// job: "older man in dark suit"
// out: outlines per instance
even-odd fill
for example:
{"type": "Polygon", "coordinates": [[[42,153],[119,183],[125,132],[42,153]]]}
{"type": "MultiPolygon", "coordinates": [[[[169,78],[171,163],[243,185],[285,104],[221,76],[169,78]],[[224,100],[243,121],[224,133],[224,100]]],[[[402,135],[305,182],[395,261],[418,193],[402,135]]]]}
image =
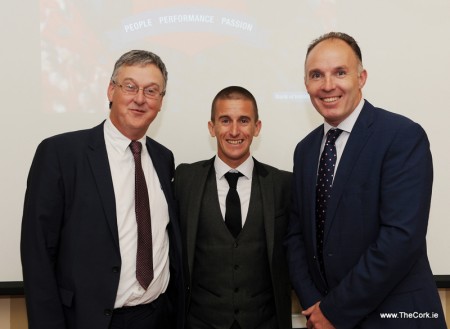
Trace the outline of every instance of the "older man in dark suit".
{"type": "Polygon", "coordinates": [[[217,156],[212,159],[191,164],[182,164],[177,168],[175,178],[175,193],[179,204],[188,294],[188,310],[187,327],[193,329],[211,328],[222,329],[238,328],[271,329],[291,329],[290,287],[282,241],[286,232],[290,194],[291,174],[261,163],[250,156],[250,146],[254,137],[258,136],[261,128],[256,101],[252,94],[244,88],[232,86],[224,89],[218,93],[213,102],[209,129],[211,136],[217,139],[217,156]],[[237,181],[232,182],[233,175],[237,181]]]}
{"type": "Polygon", "coordinates": [[[29,328],[55,329],[122,328],[137,329],[184,328],[184,295],[181,264],[181,242],[171,184],[174,172],[174,160],[171,151],[145,135],[149,126],[160,111],[167,81],[167,70],[159,57],[151,52],[136,50],[124,54],[116,63],[107,92],[111,111],[108,119],[95,128],[63,134],[46,139],[38,147],[29,174],[23,214],[21,249],[29,328]]]}
{"type": "Polygon", "coordinates": [[[292,283],[308,318],[308,328],[379,329],[446,328],[443,311],[427,257],[426,237],[432,186],[432,162],[428,139],[423,129],[416,123],[404,117],[373,106],[362,98],[362,90],[368,75],[362,64],[361,50],[353,38],[343,33],[331,32],[314,41],[308,49],[305,65],[305,84],[314,107],[324,117],[325,123],[313,131],[298,144],[294,157],[294,183],[292,213],[286,245],[292,283]]]}

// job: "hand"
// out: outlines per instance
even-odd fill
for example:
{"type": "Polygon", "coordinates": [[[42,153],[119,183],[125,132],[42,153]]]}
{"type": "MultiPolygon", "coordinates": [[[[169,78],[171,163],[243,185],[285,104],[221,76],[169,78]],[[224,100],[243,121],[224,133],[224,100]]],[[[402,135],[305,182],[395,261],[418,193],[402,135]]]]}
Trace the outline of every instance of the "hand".
{"type": "Polygon", "coordinates": [[[335,327],[328,320],[323,314],[319,306],[320,302],[318,302],[301,313],[306,316],[308,319],[307,324],[307,328],[310,329],[335,329],[335,327]]]}

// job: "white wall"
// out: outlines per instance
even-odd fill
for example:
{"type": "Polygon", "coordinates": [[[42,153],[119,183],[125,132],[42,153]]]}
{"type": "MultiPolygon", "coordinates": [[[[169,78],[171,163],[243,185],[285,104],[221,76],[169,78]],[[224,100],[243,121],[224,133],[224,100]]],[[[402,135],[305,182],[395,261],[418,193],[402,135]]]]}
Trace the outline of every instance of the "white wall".
{"type": "Polygon", "coordinates": [[[15,1],[4,2],[0,16],[2,48],[0,57],[3,68],[0,90],[2,96],[0,140],[0,210],[0,281],[22,280],[18,248],[22,206],[27,173],[37,144],[45,137],[65,131],[93,127],[108,115],[106,89],[114,61],[123,53],[133,48],[148,49],[161,55],[169,70],[168,92],[162,112],[150,129],[149,134],[173,150],[178,162],[191,162],[210,157],[214,154],[215,146],[207,131],[210,103],[216,93],[227,85],[241,85],[252,91],[258,100],[263,129],[253,146],[254,155],[260,160],[288,170],[292,169],[292,154],[296,143],[322,121],[306,97],[303,82],[303,62],[307,45],[314,38],[331,30],[344,31],[355,37],[362,49],[364,65],[370,74],[363,95],[375,105],[406,115],[423,125],[430,138],[435,164],[435,182],[428,238],[430,259],[435,274],[450,274],[450,243],[446,235],[449,229],[447,209],[450,180],[448,143],[445,135],[450,117],[447,101],[450,72],[450,47],[448,35],[450,28],[450,0],[346,1],[331,0],[285,1],[182,0],[109,2],[101,0],[90,1],[40,0],[25,4],[15,1]],[[170,22],[178,14],[190,14],[205,18],[207,22],[200,23],[170,22]],[[129,27],[140,22],[142,28],[131,32],[129,27]],[[241,22],[242,29],[230,26],[233,20],[241,22]]]}

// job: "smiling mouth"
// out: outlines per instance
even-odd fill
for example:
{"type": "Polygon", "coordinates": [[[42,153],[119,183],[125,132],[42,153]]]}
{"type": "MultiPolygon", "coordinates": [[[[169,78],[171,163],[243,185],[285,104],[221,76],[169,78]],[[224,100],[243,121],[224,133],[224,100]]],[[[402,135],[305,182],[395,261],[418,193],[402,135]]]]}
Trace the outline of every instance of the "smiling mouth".
{"type": "Polygon", "coordinates": [[[240,140],[227,140],[227,143],[234,145],[238,145],[243,143],[243,139],[238,139],[240,140]]]}
{"type": "Polygon", "coordinates": [[[137,109],[131,109],[132,111],[141,113],[145,113],[145,110],[137,109]]]}
{"type": "Polygon", "coordinates": [[[341,97],[342,96],[338,96],[334,97],[327,97],[321,98],[322,101],[326,103],[329,103],[334,102],[340,99],[341,97]]]}

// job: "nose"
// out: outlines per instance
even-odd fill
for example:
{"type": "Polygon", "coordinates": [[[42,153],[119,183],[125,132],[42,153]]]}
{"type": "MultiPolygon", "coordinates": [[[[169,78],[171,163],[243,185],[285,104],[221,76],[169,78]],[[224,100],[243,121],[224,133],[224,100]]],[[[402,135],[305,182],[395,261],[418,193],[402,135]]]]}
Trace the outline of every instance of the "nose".
{"type": "Polygon", "coordinates": [[[335,87],[335,85],[334,76],[330,75],[326,75],[324,78],[323,87],[323,89],[329,91],[329,90],[333,90],[335,87]]]}
{"type": "Polygon", "coordinates": [[[143,104],[145,102],[145,98],[143,89],[139,89],[137,93],[134,97],[134,101],[138,104],[143,104]]]}
{"type": "Polygon", "coordinates": [[[230,127],[230,131],[229,131],[231,136],[237,136],[239,133],[239,127],[237,122],[233,122],[230,127]]]}

